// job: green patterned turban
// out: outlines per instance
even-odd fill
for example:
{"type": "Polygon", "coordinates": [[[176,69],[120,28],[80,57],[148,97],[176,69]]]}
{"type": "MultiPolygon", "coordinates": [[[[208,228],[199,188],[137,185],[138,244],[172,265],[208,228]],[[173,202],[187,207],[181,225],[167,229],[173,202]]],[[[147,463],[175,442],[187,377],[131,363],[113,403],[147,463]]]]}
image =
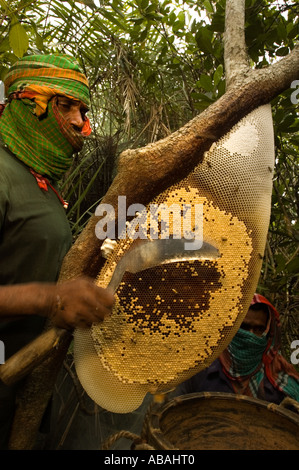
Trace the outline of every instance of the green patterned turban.
{"type": "Polygon", "coordinates": [[[84,136],[89,135],[85,128],[91,129],[87,118],[84,124],[85,130],[81,133],[77,132],[67,123],[57,107],[57,96],[62,95],[82,102],[85,106],[89,107],[90,102],[88,81],[73,58],[63,55],[35,55],[25,57],[17,61],[10,70],[4,80],[8,102],[0,120],[0,132],[5,143],[16,156],[36,172],[55,180],[59,180],[71,165],[73,153],[81,149],[84,141],[84,136]]]}

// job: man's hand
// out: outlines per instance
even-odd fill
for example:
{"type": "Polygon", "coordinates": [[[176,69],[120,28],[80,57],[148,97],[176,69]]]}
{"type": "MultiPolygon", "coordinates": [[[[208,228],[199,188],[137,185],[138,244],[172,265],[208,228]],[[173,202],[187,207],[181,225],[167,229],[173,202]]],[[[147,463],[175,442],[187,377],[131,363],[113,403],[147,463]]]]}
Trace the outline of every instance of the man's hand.
{"type": "Polygon", "coordinates": [[[71,328],[89,327],[93,323],[103,321],[106,316],[110,314],[114,303],[114,296],[111,290],[102,288],[95,285],[93,281],[87,278],[80,278],[78,279],[59,283],[55,286],[54,293],[54,297],[49,316],[55,326],[68,329],[71,328]]]}

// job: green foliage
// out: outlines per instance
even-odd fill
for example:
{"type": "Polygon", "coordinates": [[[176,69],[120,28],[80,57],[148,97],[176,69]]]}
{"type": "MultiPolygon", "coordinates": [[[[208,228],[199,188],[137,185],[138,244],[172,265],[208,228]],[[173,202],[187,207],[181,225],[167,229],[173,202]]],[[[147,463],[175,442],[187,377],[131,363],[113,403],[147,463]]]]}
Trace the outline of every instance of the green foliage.
{"type": "Polygon", "coordinates": [[[21,23],[12,15],[11,24],[9,34],[9,42],[12,49],[14,53],[18,58],[23,57],[24,53],[27,52],[29,45],[29,40],[25,29],[21,23]]]}
{"type": "MultiPolygon", "coordinates": [[[[76,159],[62,186],[64,196],[70,200],[69,218],[73,228],[74,238],[78,235],[111,183],[119,153],[125,149],[144,145],[164,137],[179,128],[225,93],[225,75],[223,59],[223,35],[225,24],[225,0],[152,0],[86,0],[82,1],[64,0],[0,0],[0,79],[2,79],[11,64],[24,54],[62,52],[77,57],[90,80],[92,100],[90,115],[94,131],[84,150],[76,159]]],[[[291,103],[291,93],[295,90],[290,89],[272,102],[276,144],[276,161],[270,229],[259,289],[284,313],[283,320],[287,331],[298,339],[298,227],[298,146],[298,104],[291,103]]],[[[294,1],[246,0],[246,42],[253,69],[263,67],[288,54],[298,40],[299,30],[299,3],[294,1]]]]}

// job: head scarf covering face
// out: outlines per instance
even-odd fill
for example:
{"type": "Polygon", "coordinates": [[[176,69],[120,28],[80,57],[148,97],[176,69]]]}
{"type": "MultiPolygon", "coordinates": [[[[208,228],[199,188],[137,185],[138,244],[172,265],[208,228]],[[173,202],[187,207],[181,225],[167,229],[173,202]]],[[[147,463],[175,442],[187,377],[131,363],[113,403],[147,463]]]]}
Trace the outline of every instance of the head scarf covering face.
{"type": "Polygon", "coordinates": [[[86,117],[81,133],[75,131],[71,125],[67,122],[57,106],[57,96],[64,96],[81,102],[88,108],[90,104],[88,83],[86,78],[80,71],[78,66],[72,58],[62,55],[48,55],[44,56],[28,56],[16,62],[7,75],[5,81],[6,92],[9,102],[4,111],[0,120],[0,131],[4,141],[12,152],[22,161],[37,172],[58,181],[70,166],[72,162],[72,155],[82,148],[85,136],[89,135],[91,130],[89,121],[86,117]]]}
{"type": "Polygon", "coordinates": [[[292,398],[299,401],[299,375],[293,366],[284,359],[280,352],[281,341],[280,336],[280,324],[279,315],[277,311],[267,299],[259,294],[255,294],[250,305],[263,304],[268,307],[269,318],[266,329],[262,336],[258,336],[249,331],[246,331],[240,328],[226,350],[221,354],[219,359],[222,364],[224,372],[230,380],[235,392],[255,397],[259,397],[263,396],[262,392],[265,375],[272,385],[276,388],[292,398]]]}

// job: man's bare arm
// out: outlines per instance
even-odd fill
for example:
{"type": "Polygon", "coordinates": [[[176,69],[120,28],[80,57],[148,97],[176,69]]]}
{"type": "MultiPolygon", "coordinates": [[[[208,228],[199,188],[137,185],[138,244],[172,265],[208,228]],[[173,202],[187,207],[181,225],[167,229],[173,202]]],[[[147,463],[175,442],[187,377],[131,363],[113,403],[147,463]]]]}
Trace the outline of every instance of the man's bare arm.
{"type": "Polygon", "coordinates": [[[34,315],[39,315],[51,319],[54,325],[61,328],[66,328],[85,327],[89,326],[94,322],[98,322],[103,320],[105,316],[110,314],[114,301],[113,293],[109,290],[96,286],[93,281],[87,278],[82,278],[74,280],[68,281],[56,284],[54,283],[31,283],[0,287],[0,320],[18,318],[19,316],[34,315]]]}

